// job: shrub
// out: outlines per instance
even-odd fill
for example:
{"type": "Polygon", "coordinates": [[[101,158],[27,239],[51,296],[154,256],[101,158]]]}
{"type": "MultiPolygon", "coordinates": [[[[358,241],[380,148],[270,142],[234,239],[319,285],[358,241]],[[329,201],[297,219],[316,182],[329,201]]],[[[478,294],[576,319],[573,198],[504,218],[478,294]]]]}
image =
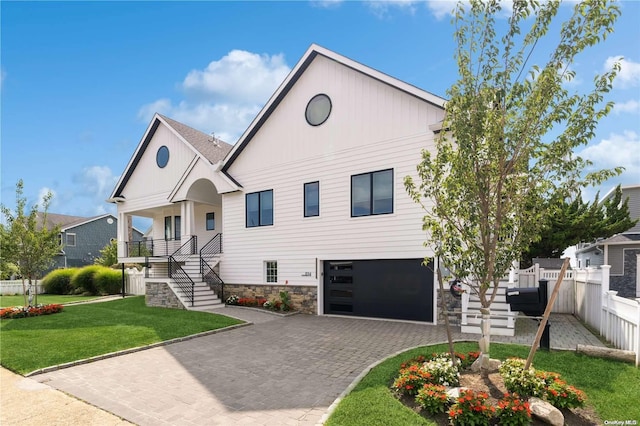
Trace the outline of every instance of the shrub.
{"type": "Polygon", "coordinates": [[[234,295],[230,296],[229,296],[226,301],[226,304],[231,305],[238,305],[239,300],[238,296],[234,295]]]}
{"type": "Polygon", "coordinates": [[[399,375],[395,380],[392,386],[393,389],[402,394],[411,396],[415,396],[424,385],[431,382],[431,374],[422,367],[416,364],[414,364],[402,369],[401,368],[399,375]]]}
{"type": "Polygon", "coordinates": [[[560,379],[556,378],[546,389],[545,399],[557,408],[574,408],[583,406],[586,398],[583,392],[560,379]]]}
{"type": "Polygon", "coordinates": [[[440,354],[432,360],[425,362],[423,367],[431,376],[431,382],[437,384],[448,386],[457,386],[459,383],[459,371],[453,364],[448,354],[440,354]]]}
{"type": "Polygon", "coordinates": [[[71,284],[74,289],[74,292],[82,288],[84,293],[88,293],[94,295],[98,294],[98,289],[94,281],[94,275],[100,270],[105,269],[104,267],[97,265],[92,265],[81,268],[71,279],[71,284]]]}
{"type": "Polygon", "coordinates": [[[489,406],[485,403],[489,395],[483,392],[474,393],[472,390],[464,389],[460,391],[460,396],[449,411],[449,418],[452,425],[457,426],[466,426],[470,425],[489,426],[491,418],[492,418],[496,408],[489,406]]]}
{"type": "Polygon", "coordinates": [[[445,408],[448,403],[448,397],[445,386],[431,383],[426,383],[418,392],[415,399],[416,403],[423,409],[432,415],[445,412],[445,408]]]}
{"type": "Polygon", "coordinates": [[[498,402],[498,408],[496,414],[496,418],[498,419],[498,423],[502,426],[525,426],[531,424],[531,412],[529,403],[521,398],[516,394],[505,393],[503,399],[498,402]]]}
{"type": "Polygon", "coordinates": [[[526,398],[533,396],[540,397],[544,394],[545,381],[538,375],[533,367],[525,370],[525,360],[517,358],[509,358],[503,362],[499,368],[499,371],[504,381],[505,386],[508,391],[512,393],[516,393],[526,398]]]}
{"type": "Polygon", "coordinates": [[[57,269],[52,271],[42,279],[42,284],[44,287],[45,293],[63,295],[69,294],[72,292],[73,288],[71,281],[74,275],[78,272],[78,268],[67,268],[65,269],[57,269]]]}
{"type": "Polygon", "coordinates": [[[117,270],[106,268],[102,268],[97,271],[93,277],[94,283],[97,289],[100,294],[116,294],[121,293],[122,289],[122,272],[117,270]]]}

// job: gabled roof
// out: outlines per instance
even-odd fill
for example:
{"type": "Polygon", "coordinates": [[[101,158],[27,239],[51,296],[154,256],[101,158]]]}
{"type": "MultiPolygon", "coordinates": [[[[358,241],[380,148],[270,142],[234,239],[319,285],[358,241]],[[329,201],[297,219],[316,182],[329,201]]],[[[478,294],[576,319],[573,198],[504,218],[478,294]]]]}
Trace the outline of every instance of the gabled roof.
{"type": "MultiPolygon", "coordinates": [[[[111,217],[115,220],[116,218],[110,214],[106,214],[90,217],[83,217],[66,215],[51,213],[47,213],[46,219],[46,224],[48,228],[52,228],[56,226],[60,226],[60,231],[64,232],[65,231],[72,228],[107,217],[111,217]]],[[[41,222],[43,213],[39,212],[38,211],[37,216],[38,221],[41,222]]]]}
{"type": "Polygon", "coordinates": [[[163,124],[179,138],[199,156],[204,160],[213,165],[221,161],[232,150],[232,145],[217,139],[215,144],[211,140],[211,136],[165,116],[160,114],[156,113],[150,123],[143,137],[116,186],[108,201],[115,202],[115,197],[120,197],[123,190],[130,178],[133,172],[141,159],[160,124],[163,124]]]}
{"type": "Polygon", "coordinates": [[[327,49],[313,43],[268,101],[243,134],[225,159],[221,170],[230,178],[234,179],[226,173],[228,169],[267,120],[312,62],[319,55],[332,60],[410,95],[444,110],[445,99],[430,93],[369,67],[327,49]]]}

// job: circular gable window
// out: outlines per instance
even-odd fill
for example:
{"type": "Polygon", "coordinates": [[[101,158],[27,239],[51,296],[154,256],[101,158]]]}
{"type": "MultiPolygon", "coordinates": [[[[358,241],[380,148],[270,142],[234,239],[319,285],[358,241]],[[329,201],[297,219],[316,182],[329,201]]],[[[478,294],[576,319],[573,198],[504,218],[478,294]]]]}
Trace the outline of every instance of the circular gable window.
{"type": "Polygon", "coordinates": [[[318,126],[324,123],[328,118],[331,112],[332,105],[329,97],[325,94],[318,94],[311,99],[308,103],[306,109],[305,116],[308,123],[313,126],[318,126]]]}
{"type": "Polygon", "coordinates": [[[157,150],[156,160],[158,167],[163,168],[168,164],[169,158],[169,150],[166,146],[162,146],[157,150]]]}

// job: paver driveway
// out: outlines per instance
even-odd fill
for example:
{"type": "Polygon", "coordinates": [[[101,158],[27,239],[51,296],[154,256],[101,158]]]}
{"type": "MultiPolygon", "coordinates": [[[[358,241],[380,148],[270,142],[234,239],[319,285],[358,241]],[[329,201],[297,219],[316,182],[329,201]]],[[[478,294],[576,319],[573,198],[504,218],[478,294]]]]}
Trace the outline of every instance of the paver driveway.
{"type": "MultiPolygon", "coordinates": [[[[297,315],[284,318],[251,311],[226,308],[219,312],[252,321],[254,325],[40,375],[32,377],[140,425],[225,425],[248,424],[283,425],[317,424],[330,405],[365,368],[389,355],[410,347],[446,341],[444,327],[410,323],[318,316],[297,315]]],[[[456,339],[477,340],[477,336],[457,334],[456,339]]]]}

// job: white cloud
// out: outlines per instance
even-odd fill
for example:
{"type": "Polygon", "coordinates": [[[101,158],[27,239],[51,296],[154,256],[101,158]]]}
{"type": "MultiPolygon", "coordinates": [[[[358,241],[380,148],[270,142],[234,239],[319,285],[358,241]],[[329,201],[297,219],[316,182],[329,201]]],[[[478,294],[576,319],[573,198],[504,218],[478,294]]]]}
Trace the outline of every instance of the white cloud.
{"type": "Polygon", "coordinates": [[[622,88],[635,87],[640,85],[640,63],[631,61],[620,56],[613,56],[607,58],[603,67],[605,71],[611,70],[615,62],[620,62],[620,70],[614,82],[614,86],[622,88]]]}
{"type": "Polygon", "coordinates": [[[616,102],[613,109],[613,113],[640,113],[640,103],[635,100],[630,100],[626,102],[616,102]]]}
{"type": "Polygon", "coordinates": [[[452,16],[457,4],[457,0],[433,0],[427,2],[427,6],[437,20],[441,20],[448,16],[452,16]]]}
{"type": "Polygon", "coordinates": [[[241,50],[233,50],[218,61],[213,61],[203,70],[192,70],[186,77],[182,85],[187,92],[201,96],[215,96],[235,102],[263,103],[268,98],[289,73],[290,68],[285,64],[283,54],[270,56],[265,54],[261,55],[241,50]]]}
{"type": "Polygon", "coordinates": [[[592,161],[597,169],[606,168],[611,168],[620,166],[625,167],[627,173],[637,173],[640,168],[640,155],[636,154],[640,151],[640,140],[639,135],[635,132],[630,130],[626,130],[621,134],[611,133],[608,138],[602,140],[598,143],[588,146],[579,153],[581,157],[592,161]]]}
{"type": "Polygon", "coordinates": [[[234,143],[271,95],[283,81],[290,71],[290,67],[285,63],[283,55],[262,55],[240,50],[233,50],[219,60],[213,61],[203,70],[191,70],[180,85],[186,98],[176,103],[165,97],[142,106],[137,114],[142,120],[149,121],[155,112],[161,113],[206,133],[214,131],[221,139],[230,143],[234,143]]]}
{"type": "Polygon", "coordinates": [[[367,4],[373,13],[380,18],[384,18],[390,13],[391,9],[401,10],[410,14],[415,14],[416,8],[420,3],[424,3],[424,1],[408,0],[374,0],[367,2],[367,4]]]}
{"type": "Polygon", "coordinates": [[[50,193],[52,197],[50,201],[49,211],[51,211],[51,207],[53,207],[55,203],[56,193],[53,189],[47,187],[43,187],[39,189],[37,201],[38,209],[41,210],[44,208],[44,204],[45,198],[50,193]]]}
{"type": "Polygon", "coordinates": [[[345,0],[310,0],[310,4],[315,7],[328,9],[332,8],[336,8],[340,6],[343,2],[345,0]]]}

